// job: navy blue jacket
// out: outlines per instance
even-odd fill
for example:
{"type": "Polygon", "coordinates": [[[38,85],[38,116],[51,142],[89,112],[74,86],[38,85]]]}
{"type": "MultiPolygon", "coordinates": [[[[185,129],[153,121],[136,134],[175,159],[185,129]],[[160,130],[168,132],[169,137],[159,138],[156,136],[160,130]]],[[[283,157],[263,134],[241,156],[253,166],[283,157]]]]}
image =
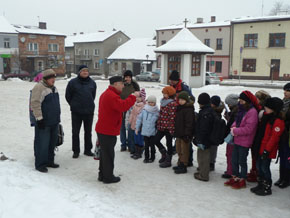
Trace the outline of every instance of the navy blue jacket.
{"type": "Polygon", "coordinates": [[[73,79],[68,83],[65,96],[68,103],[72,112],[80,114],[94,114],[95,106],[94,99],[95,101],[96,93],[96,84],[94,80],[93,80],[89,77],[85,78],[85,79],[78,76],[79,77],[73,79]]]}

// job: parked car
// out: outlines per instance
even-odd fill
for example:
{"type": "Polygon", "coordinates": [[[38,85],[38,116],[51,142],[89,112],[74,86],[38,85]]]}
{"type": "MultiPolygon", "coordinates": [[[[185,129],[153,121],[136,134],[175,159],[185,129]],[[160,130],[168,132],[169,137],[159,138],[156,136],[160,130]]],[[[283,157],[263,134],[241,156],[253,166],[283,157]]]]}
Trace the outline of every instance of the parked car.
{"type": "Polygon", "coordinates": [[[206,85],[215,84],[220,84],[221,80],[220,79],[217,75],[216,73],[210,72],[206,72],[206,85]]]}
{"type": "Polygon", "coordinates": [[[27,71],[20,70],[18,71],[13,71],[9,73],[3,74],[2,76],[4,80],[7,80],[9,78],[19,78],[25,80],[30,80],[31,76],[27,71]]]}
{"type": "Polygon", "coordinates": [[[160,77],[160,73],[156,72],[142,72],[141,74],[136,76],[136,80],[139,81],[159,81],[160,77]]]}

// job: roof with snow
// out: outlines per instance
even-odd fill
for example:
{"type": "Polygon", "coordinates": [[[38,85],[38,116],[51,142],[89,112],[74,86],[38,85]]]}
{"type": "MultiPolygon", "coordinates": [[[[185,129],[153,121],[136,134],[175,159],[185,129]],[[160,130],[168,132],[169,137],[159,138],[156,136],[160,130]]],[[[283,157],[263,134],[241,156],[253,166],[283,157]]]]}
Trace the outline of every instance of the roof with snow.
{"type": "Polygon", "coordinates": [[[61,36],[65,36],[66,34],[61,33],[46,29],[40,29],[40,28],[36,26],[22,25],[15,25],[17,24],[13,25],[14,29],[19,33],[35,34],[40,35],[48,35],[61,36]]]}
{"type": "Polygon", "coordinates": [[[233,23],[243,23],[260,22],[275,21],[286,20],[290,20],[290,15],[278,15],[280,16],[276,15],[278,16],[271,16],[255,17],[246,17],[236,18],[231,21],[233,23]]]}
{"type": "Polygon", "coordinates": [[[197,53],[195,52],[204,53],[213,53],[216,51],[211,48],[210,48],[203,43],[191,32],[186,28],[183,28],[179,33],[165,44],[161,46],[154,50],[157,53],[178,52],[181,53],[197,53]]]}
{"type": "Polygon", "coordinates": [[[17,34],[16,30],[15,29],[7,20],[4,16],[0,16],[0,33],[10,33],[17,34]]]}
{"type": "Polygon", "coordinates": [[[156,41],[151,39],[152,38],[135,38],[137,39],[132,39],[128,41],[116,49],[108,58],[108,59],[113,60],[139,60],[143,61],[147,60],[147,55],[149,55],[148,60],[152,61],[156,61],[156,55],[154,51],[156,47],[156,41]]]}
{"type": "Polygon", "coordinates": [[[74,43],[94,42],[102,42],[109,38],[110,37],[121,31],[112,31],[104,32],[106,31],[101,31],[94,33],[90,33],[80,34],[69,36],[65,39],[65,47],[73,47],[74,45],[74,43]]]}
{"type": "MultiPolygon", "coordinates": [[[[229,26],[231,25],[231,21],[229,20],[225,21],[214,22],[204,23],[188,23],[187,26],[188,29],[198,28],[217,27],[225,26],[229,26]]],[[[166,27],[158,28],[157,31],[163,30],[180,29],[184,28],[184,23],[179,23],[181,24],[174,24],[166,27]]]]}

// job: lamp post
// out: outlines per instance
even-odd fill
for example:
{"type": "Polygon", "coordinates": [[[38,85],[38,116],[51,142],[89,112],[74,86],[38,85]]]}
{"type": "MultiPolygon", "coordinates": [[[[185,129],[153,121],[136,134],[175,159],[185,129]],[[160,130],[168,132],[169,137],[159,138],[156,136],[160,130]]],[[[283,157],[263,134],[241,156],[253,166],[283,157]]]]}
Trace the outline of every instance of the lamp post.
{"type": "Polygon", "coordinates": [[[147,53],[146,58],[147,59],[146,66],[146,71],[148,71],[148,63],[149,55],[147,53]]]}

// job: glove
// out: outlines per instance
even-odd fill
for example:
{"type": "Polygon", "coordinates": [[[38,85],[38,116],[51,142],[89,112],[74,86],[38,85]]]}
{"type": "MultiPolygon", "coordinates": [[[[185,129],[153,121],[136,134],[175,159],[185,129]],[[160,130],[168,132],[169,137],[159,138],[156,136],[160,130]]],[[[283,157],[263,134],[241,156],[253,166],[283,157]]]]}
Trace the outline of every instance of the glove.
{"type": "Polygon", "coordinates": [[[197,144],[197,147],[202,150],[205,150],[205,146],[202,144],[197,144]]]}
{"type": "Polygon", "coordinates": [[[185,143],[189,143],[191,139],[189,136],[186,136],[182,138],[185,143]]]}
{"type": "Polygon", "coordinates": [[[265,150],[264,151],[261,157],[262,160],[265,160],[269,158],[269,152],[265,150]]]}
{"type": "Polygon", "coordinates": [[[45,124],[43,119],[37,121],[37,125],[39,129],[45,129],[45,124]]]}

